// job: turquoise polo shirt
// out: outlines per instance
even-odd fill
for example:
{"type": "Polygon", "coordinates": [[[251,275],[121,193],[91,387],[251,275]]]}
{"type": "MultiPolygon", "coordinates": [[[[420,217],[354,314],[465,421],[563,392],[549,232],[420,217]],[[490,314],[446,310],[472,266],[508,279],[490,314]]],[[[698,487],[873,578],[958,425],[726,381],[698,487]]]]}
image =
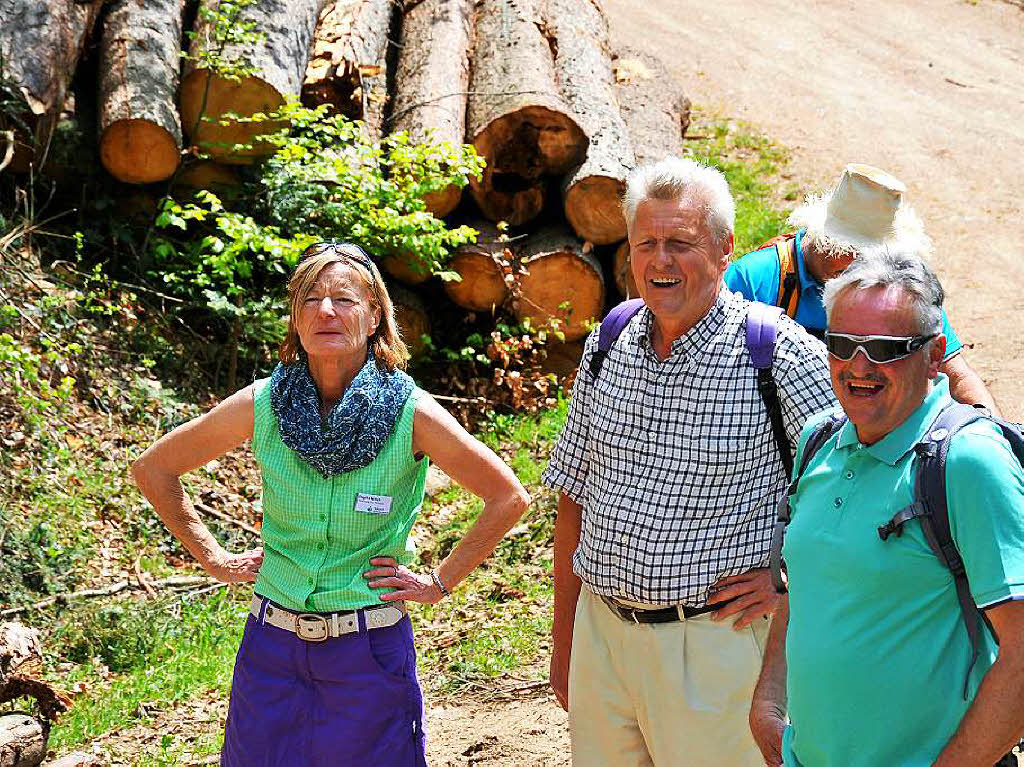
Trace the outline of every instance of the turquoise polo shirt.
{"type": "MultiPolygon", "coordinates": [[[[919,408],[903,423],[873,446],[862,445],[849,421],[812,457],[792,501],[792,521],[787,530],[783,552],[788,567],[790,616],[786,642],[788,704],[791,724],[783,734],[783,754],[786,767],[929,767],[955,731],[998,652],[988,628],[983,628],[983,649],[969,676],[967,702],[963,698],[964,683],[972,652],[951,576],[929,549],[917,520],[906,523],[901,536],[882,541],[876,530],[913,499],[913,445],[922,438],[940,409],[951,402],[946,376],[941,375],[919,408]]],[[[981,421],[967,427],[954,438],[947,458],[947,497],[952,534],[964,560],[973,598],[981,608],[1024,596],[1024,472],[995,425],[981,421]]],[[[810,431],[822,418],[814,417],[804,429],[798,448],[797,466],[810,431]]]]}
{"type": "MultiPolygon", "coordinates": [[[[776,306],[779,290],[780,270],[777,252],[774,245],[744,255],[731,263],[724,274],[724,281],[730,290],[741,293],[745,298],[776,306]]],[[[822,299],[823,284],[817,281],[806,267],[801,245],[805,229],[799,229],[796,235],[795,259],[798,279],[798,289],[800,294],[795,321],[809,330],[823,332],[826,327],[826,314],[822,299]]],[[[949,322],[947,313],[942,309],[942,327],[947,339],[946,361],[961,350],[962,344],[949,322]]]]}

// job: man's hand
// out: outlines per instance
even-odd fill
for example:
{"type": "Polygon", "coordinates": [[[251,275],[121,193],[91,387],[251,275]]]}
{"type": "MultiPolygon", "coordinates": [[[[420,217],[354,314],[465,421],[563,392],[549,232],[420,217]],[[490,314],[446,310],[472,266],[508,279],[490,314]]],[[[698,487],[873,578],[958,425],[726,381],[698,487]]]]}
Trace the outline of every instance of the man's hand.
{"type": "Polygon", "coordinates": [[[765,704],[760,704],[756,702],[750,713],[749,720],[750,728],[755,741],[763,756],[767,767],[782,767],[783,761],[781,754],[781,748],[782,734],[785,727],[785,715],[774,706],[765,704]]]}
{"type": "Polygon", "coordinates": [[[560,648],[557,643],[553,649],[550,663],[549,682],[557,700],[563,709],[567,711],[569,703],[568,694],[569,665],[571,652],[570,648],[560,648]]]}
{"type": "Polygon", "coordinates": [[[212,561],[206,563],[204,570],[219,581],[227,583],[246,582],[252,582],[257,579],[263,559],[263,547],[236,554],[224,551],[212,561]]]}
{"type": "Polygon", "coordinates": [[[720,579],[713,587],[713,593],[706,602],[710,605],[726,602],[730,603],[711,614],[711,620],[720,621],[732,616],[737,616],[732,628],[740,630],[750,625],[753,621],[771,616],[778,607],[780,596],[775,590],[769,568],[757,568],[741,574],[720,579]]]}

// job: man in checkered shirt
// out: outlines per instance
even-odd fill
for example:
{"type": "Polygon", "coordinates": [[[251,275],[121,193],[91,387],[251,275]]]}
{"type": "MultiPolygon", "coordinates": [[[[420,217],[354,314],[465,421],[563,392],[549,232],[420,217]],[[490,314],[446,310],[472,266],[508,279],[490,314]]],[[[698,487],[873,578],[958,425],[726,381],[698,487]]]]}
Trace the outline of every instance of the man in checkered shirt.
{"type": "MultiPolygon", "coordinates": [[[[744,339],[748,301],[724,288],[721,277],[732,255],[735,205],[722,173],[687,159],[669,158],[631,173],[624,201],[634,278],[646,306],[630,321],[610,350],[596,379],[588,368],[599,334],[590,335],[576,381],[567,421],[543,480],[560,491],[554,553],[555,605],[550,684],[569,713],[574,766],[740,766],[764,764],[747,727],[747,713],[776,596],[766,566],[775,506],[787,480],[744,339]]],[[[806,419],[834,404],[824,346],[787,317],[780,319],[772,369],[788,438],[794,445],[806,419]]]]}

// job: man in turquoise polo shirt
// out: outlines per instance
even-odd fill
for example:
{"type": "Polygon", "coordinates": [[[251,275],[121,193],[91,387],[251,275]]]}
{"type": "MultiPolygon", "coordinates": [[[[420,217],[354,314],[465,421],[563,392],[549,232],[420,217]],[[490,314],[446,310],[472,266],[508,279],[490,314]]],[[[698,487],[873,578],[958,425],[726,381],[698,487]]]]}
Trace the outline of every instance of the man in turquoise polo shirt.
{"type": "MultiPolygon", "coordinates": [[[[971,667],[971,647],[951,574],[929,549],[917,520],[906,521],[901,535],[882,540],[876,530],[913,499],[915,446],[950,399],[948,380],[939,370],[946,344],[940,321],[942,290],[935,275],[914,255],[875,253],[858,258],[846,272],[826,285],[830,378],[847,421],[811,458],[791,499],[791,519],[782,548],[789,574],[789,591],[774,619],[750,713],[751,728],[768,765],[792,767],[990,767],[1009,751],[1024,729],[1024,598],[1024,472],[995,425],[982,419],[953,436],[946,466],[948,510],[952,536],[964,560],[972,597],[987,617],[980,656],[971,667]]],[[[807,437],[821,418],[813,418],[804,429],[798,450],[798,467],[807,437]]]]}
{"type": "MultiPolygon", "coordinates": [[[[932,246],[917,215],[903,199],[905,187],[898,179],[879,169],[864,164],[849,164],[833,190],[823,195],[811,195],[791,215],[789,221],[796,229],[796,235],[748,254],[731,263],[723,277],[727,287],[748,299],[782,307],[811,334],[822,338],[827,324],[821,295],[825,281],[841,273],[861,250],[888,247],[928,254],[932,246]],[[790,277],[782,273],[781,263],[788,260],[790,277]]],[[[942,311],[942,328],[948,344],[940,371],[948,376],[952,395],[957,401],[983,404],[996,414],[998,410],[983,381],[967,362],[960,341],[942,311]]]]}

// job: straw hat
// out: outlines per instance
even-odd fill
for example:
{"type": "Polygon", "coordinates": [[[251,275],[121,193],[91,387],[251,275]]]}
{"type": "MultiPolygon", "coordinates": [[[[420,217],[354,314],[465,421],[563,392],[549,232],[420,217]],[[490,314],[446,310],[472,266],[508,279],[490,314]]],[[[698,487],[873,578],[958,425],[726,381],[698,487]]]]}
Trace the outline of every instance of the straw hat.
{"type": "Polygon", "coordinates": [[[904,184],[883,170],[864,164],[848,164],[832,192],[821,199],[822,204],[815,207],[814,214],[820,221],[808,222],[808,227],[819,231],[832,241],[853,247],[859,250],[893,244],[902,237],[896,219],[903,206],[904,184]]]}

